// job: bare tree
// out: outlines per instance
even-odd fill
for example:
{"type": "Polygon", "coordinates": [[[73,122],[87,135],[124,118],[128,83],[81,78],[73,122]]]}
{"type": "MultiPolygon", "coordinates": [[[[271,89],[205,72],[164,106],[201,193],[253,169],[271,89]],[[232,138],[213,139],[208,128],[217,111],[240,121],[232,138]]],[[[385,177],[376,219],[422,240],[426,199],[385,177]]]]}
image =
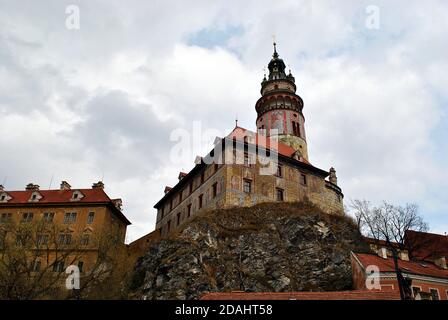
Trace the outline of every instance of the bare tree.
{"type": "Polygon", "coordinates": [[[109,298],[119,298],[121,279],[124,271],[117,266],[124,259],[126,252],[124,247],[116,233],[110,230],[92,236],[88,247],[80,239],[61,236],[65,232],[54,224],[40,221],[36,223],[10,223],[0,225],[0,299],[4,300],[57,299],[77,299],[93,297],[100,298],[102,294],[109,298]],[[86,258],[86,252],[96,252],[95,260],[91,265],[89,270],[81,273],[80,289],[74,290],[67,290],[65,283],[67,276],[65,266],[75,265],[86,258]]]}
{"type": "Polygon", "coordinates": [[[402,299],[408,299],[412,294],[408,280],[403,277],[398,264],[398,253],[397,246],[399,250],[410,250],[405,240],[406,231],[411,230],[420,231],[424,232],[428,230],[428,225],[418,213],[418,206],[415,204],[407,204],[404,206],[397,206],[384,202],[379,206],[372,206],[371,203],[365,200],[353,200],[351,206],[354,210],[354,214],[357,220],[359,226],[362,233],[376,240],[382,240],[386,242],[388,248],[392,253],[394,262],[394,266],[397,277],[400,293],[402,299]]]}

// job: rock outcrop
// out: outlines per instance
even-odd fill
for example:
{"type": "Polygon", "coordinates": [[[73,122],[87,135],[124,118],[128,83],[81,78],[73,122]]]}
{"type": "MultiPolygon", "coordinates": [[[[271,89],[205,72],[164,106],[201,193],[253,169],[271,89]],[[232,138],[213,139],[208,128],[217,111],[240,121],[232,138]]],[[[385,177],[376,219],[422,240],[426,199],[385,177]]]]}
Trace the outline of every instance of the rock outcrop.
{"type": "Polygon", "coordinates": [[[327,291],[351,289],[351,277],[350,250],[367,251],[368,247],[364,243],[356,226],[349,217],[328,215],[308,203],[268,203],[252,207],[210,211],[199,215],[185,225],[181,230],[151,247],[144,257],[137,262],[132,286],[134,294],[139,298],[150,299],[199,299],[205,292],[226,291],[278,292],[297,291],[327,291]]]}

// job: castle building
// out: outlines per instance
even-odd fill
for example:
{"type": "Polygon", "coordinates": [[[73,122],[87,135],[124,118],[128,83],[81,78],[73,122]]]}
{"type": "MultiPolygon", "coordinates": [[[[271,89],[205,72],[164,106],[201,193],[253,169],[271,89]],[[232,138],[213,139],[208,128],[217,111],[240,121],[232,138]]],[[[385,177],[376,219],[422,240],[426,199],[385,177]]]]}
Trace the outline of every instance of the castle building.
{"type": "Polygon", "coordinates": [[[99,255],[106,254],[102,249],[116,252],[126,250],[125,237],[127,226],[131,224],[122,211],[122,204],[121,199],[110,199],[104,190],[104,184],[100,182],[96,183],[89,189],[72,189],[67,182],[63,180],[59,189],[49,190],[41,190],[38,185],[31,183],[27,185],[25,190],[9,191],[0,186],[0,252],[14,247],[29,251],[28,255],[34,272],[42,272],[47,269],[51,272],[64,272],[67,265],[77,265],[82,273],[88,272],[96,266],[99,255]]]}
{"type": "Polygon", "coordinates": [[[164,196],[156,203],[157,215],[156,229],[164,237],[200,211],[205,210],[238,206],[250,206],[263,202],[286,201],[292,202],[309,200],[327,213],[341,214],[343,210],[343,193],[337,182],[336,171],[332,168],[328,171],[320,169],[312,165],[309,160],[305,129],[305,118],[303,114],[304,102],[296,92],[295,79],[290,71],[286,74],[284,61],[280,58],[274,42],[274,53],[268,65],[269,75],[261,81],[261,97],[256,103],[255,107],[258,115],[256,120],[257,132],[252,132],[237,125],[229,135],[216,141],[215,146],[205,157],[198,157],[195,167],[189,173],[179,173],[178,182],[174,187],[166,187],[164,196]]]}

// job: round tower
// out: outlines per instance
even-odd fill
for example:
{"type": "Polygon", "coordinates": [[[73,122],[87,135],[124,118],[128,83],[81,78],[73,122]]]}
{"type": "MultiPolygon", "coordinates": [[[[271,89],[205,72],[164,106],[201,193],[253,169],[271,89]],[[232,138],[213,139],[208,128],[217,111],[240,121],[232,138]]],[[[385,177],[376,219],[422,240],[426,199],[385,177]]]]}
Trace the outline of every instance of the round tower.
{"type": "Polygon", "coordinates": [[[288,74],[285,73],[285,64],[283,60],[279,58],[276,48],[276,44],[274,41],[274,52],[271,60],[268,65],[269,75],[267,79],[265,73],[261,86],[261,93],[262,97],[256,102],[257,119],[256,124],[259,132],[263,134],[265,132],[268,137],[277,138],[281,142],[290,146],[296,150],[300,156],[308,161],[308,155],[305,131],[305,119],[302,112],[303,108],[303,100],[296,93],[295,79],[289,70],[288,74]]]}

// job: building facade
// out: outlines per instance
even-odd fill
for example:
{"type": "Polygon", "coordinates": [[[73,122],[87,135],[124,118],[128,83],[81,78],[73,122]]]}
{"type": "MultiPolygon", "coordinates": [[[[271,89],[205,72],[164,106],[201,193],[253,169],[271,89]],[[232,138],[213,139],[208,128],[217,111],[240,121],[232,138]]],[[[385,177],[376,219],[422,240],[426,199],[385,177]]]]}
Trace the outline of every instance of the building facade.
{"type": "Polygon", "coordinates": [[[33,271],[40,272],[44,269],[52,268],[56,272],[63,272],[68,265],[77,265],[81,272],[89,272],[96,264],[103,248],[113,249],[115,253],[121,250],[126,250],[125,242],[126,228],[130,223],[121,210],[122,203],[120,199],[110,199],[104,190],[104,184],[100,182],[93,184],[92,189],[72,189],[68,183],[63,180],[59,190],[40,190],[39,185],[29,184],[24,191],[9,191],[0,186],[0,251],[5,250],[9,247],[14,246],[30,252],[29,257],[33,259],[30,263],[34,264],[33,271]],[[24,240],[24,229],[28,238],[24,240]]]}
{"type": "MultiPolygon", "coordinates": [[[[437,300],[448,300],[448,271],[446,263],[448,236],[431,234],[422,232],[408,231],[405,238],[404,247],[408,249],[400,249],[397,243],[392,243],[398,253],[398,265],[403,277],[410,281],[410,291],[412,291],[412,298],[418,300],[424,299],[437,300]]],[[[367,238],[366,240],[370,245],[373,252],[377,252],[377,254],[362,253],[353,253],[351,258],[354,289],[359,290],[367,290],[367,284],[373,281],[370,271],[374,269],[379,272],[378,284],[380,290],[392,290],[399,293],[399,289],[395,269],[393,255],[387,244],[383,241],[367,238]]]]}
{"type": "Polygon", "coordinates": [[[251,206],[261,202],[284,201],[310,201],[328,213],[339,214],[343,213],[343,193],[337,182],[336,171],[332,168],[326,171],[313,166],[309,161],[303,114],[303,101],[296,93],[295,80],[290,71],[286,76],[284,61],[280,59],[274,43],[274,53],[269,65],[269,76],[264,78],[261,84],[261,97],[256,104],[257,115],[257,132],[252,132],[236,125],[233,131],[227,136],[216,141],[214,149],[204,157],[197,159],[195,167],[188,173],[179,173],[178,182],[174,187],[166,187],[164,196],[155,206],[157,213],[156,229],[164,236],[170,233],[183,223],[202,210],[240,206],[251,206]]]}

